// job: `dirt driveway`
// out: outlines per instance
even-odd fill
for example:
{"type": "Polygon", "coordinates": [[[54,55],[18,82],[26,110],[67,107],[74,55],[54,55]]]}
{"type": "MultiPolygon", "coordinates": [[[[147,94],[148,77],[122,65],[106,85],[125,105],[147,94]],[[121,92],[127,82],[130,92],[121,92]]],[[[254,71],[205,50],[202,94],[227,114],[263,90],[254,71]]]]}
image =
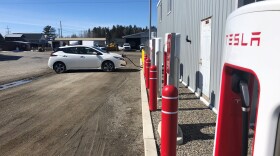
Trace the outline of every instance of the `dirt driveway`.
{"type": "MultiPolygon", "coordinates": [[[[142,129],[141,106],[140,91],[139,72],[138,68],[129,63],[127,68],[110,73],[95,71],[78,71],[61,74],[47,74],[32,82],[21,86],[0,91],[0,151],[1,155],[65,155],[69,156],[74,155],[92,155],[96,156],[105,155],[144,155],[144,148],[142,136],[142,129]]],[[[135,62],[139,64],[140,53],[128,53],[127,55],[135,62]]]]}

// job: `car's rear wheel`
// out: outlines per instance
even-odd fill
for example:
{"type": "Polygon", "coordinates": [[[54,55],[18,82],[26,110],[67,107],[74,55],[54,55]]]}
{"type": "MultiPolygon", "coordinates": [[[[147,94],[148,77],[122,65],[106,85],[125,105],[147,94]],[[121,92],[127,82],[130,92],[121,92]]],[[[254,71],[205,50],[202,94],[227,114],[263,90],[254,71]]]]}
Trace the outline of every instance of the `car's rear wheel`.
{"type": "Polygon", "coordinates": [[[111,61],[106,61],[102,63],[102,70],[106,72],[111,72],[115,70],[115,67],[113,62],[111,61]]]}
{"type": "Polygon", "coordinates": [[[55,63],[53,67],[54,71],[58,74],[62,73],[66,71],[66,67],[64,63],[60,62],[56,62],[58,63],[55,63]]]}

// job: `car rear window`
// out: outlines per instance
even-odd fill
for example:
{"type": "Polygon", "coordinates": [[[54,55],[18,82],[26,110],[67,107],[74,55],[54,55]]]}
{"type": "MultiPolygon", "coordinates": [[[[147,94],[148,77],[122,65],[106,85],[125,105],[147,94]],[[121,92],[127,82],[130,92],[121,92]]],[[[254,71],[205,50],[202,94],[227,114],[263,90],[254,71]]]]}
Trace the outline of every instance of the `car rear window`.
{"type": "Polygon", "coordinates": [[[77,54],[77,51],[75,47],[70,47],[68,48],[58,48],[58,51],[62,51],[66,53],[75,54],[77,54]]]}

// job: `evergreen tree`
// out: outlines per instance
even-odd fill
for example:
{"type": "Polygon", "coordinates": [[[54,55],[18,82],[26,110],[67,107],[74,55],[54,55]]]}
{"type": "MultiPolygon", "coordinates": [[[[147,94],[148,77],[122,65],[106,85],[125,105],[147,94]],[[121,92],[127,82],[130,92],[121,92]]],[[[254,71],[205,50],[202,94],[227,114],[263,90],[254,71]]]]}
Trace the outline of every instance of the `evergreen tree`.
{"type": "Polygon", "coordinates": [[[46,35],[48,39],[52,39],[56,37],[56,29],[53,27],[49,25],[48,25],[44,27],[43,30],[44,35],[46,35]]]}

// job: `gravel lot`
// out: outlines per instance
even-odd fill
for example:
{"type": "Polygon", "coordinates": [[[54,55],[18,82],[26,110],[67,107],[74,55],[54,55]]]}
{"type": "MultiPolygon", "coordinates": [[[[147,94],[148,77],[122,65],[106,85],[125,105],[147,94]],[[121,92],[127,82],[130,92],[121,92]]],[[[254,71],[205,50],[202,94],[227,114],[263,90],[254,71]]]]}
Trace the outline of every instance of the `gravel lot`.
{"type": "MultiPolygon", "coordinates": [[[[216,114],[211,110],[196,97],[195,94],[190,91],[185,87],[181,84],[179,88],[179,96],[178,119],[178,123],[181,128],[183,132],[183,145],[177,146],[177,156],[183,156],[187,155],[190,156],[198,156],[205,155],[210,156],[213,154],[214,136],[215,130],[216,114]]],[[[159,110],[151,113],[152,115],[153,126],[154,130],[158,149],[158,153],[160,153],[159,149],[160,147],[160,140],[159,135],[157,131],[160,120],[161,114],[161,102],[159,102],[158,105],[159,110]]]]}
{"type": "Polygon", "coordinates": [[[3,84],[9,82],[26,78],[31,76],[31,75],[36,77],[44,75],[53,72],[48,68],[47,63],[51,52],[34,52],[28,51],[20,52],[4,51],[0,51],[0,66],[1,68],[0,73],[1,77],[0,80],[0,84],[3,84]]]}
{"type": "MultiPolygon", "coordinates": [[[[0,91],[0,155],[63,155],[67,156],[76,155],[110,156],[133,155],[144,155],[144,149],[142,129],[141,104],[140,84],[139,77],[139,68],[135,67],[129,62],[126,68],[118,70],[115,72],[103,72],[98,70],[78,71],[71,71],[61,74],[55,74],[52,70],[48,68],[46,63],[49,54],[45,53],[24,52],[20,53],[7,52],[1,52],[0,59],[1,66],[11,69],[6,71],[9,78],[2,77],[2,69],[0,78],[1,82],[8,81],[15,79],[33,77],[37,72],[32,72],[34,68],[38,73],[50,72],[48,74],[44,74],[30,83],[0,91]]],[[[125,53],[139,66],[140,53],[125,53]]]]}
{"type": "MultiPolygon", "coordinates": [[[[208,107],[201,101],[200,101],[198,97],[183,85],[181,83],[178,90],[179,91],[179,95],[178,118],[178,123],[181,128],[183,132],[183,144],[177,146],[177,156],[211,156],[213,155],[215,133],[216,119],[217,115],[208,107]]],[[[158,153],[160,156],[160,138],[158,132],[158,125],[161,119],[161,100],[158,104],[158,110],[154,112],[151,112],[153,127],[155,134],[157,146],[158,153]]],[[[251,155],[253,137],[254,133],[252,129],[250,129],[249,134],[249,138],[248,155],[251,155]]]]}

